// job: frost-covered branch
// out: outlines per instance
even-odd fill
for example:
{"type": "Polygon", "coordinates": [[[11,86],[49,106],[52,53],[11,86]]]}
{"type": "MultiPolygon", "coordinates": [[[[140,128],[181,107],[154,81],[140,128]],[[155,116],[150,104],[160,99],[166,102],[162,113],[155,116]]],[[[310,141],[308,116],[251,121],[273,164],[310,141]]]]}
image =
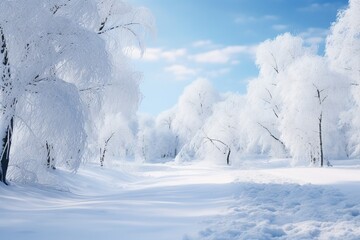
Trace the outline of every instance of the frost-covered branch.
{"type": "Polygon", "coordinates": [[[112,84],[102,84],[104,85],[97,86],[93,86],[85,88],[83,88],[79,89],[79,92],[92,91],[96,91],[101,90],[108,86],[112,86],[112,84]]]}
{"type": "Polygon", "coordinates": [[[103,150],[101,147],[100,150],[100,164],[102,168],[104,163],[105,157],[105,155],[107,151],[107,147],[109,142],[114,135],[116,133],[112,133],[109,138],[106,139],[105,142],[103,150]]]}
{"type": "Polygon", "coordinates": [[[323,115],[322,107],[321,106],[328,96],[322,97],[322,93],[323,93],[325,89],[321,89],[321,90],[314,84],[312,85],[316,88],[316,93],[317,95],[315,96],[318,100],[320,107],[321,110],[318,119],[318,128],[319,140],[320,158],[320,166],[323,167],[324,162],[323,143],[323,131],[322,127],[323,115]]]}
{"type": "Polygon", "coordinates": [[[67,6],[67,4],[68,3],[71,1],[72,0],[67,0],[67,1],[67,3],[65,3],[57,5],[56,3],[54,6],[50,8],[50,10],[53,14],[54,16],[58,11],[58,10],[62,8],[63,7],[67,6]]]}
{"type": "Polygon", "coordinates": [[[140,23],[128,23],[126,24],[125,24],[114,26],[104,30],[99,30],[98,33],[99,35],[102,34],[106,33],[113,30],[121,28],[126,30],[128,31],[137,39],[139,47],[142,48],[142,46],[141,41],[139,37],[134,30],[130,28],[130,26],[135,25],[140,25],[140,23]]]}
{"type": "Polygon", "coordinates": [[[212,143],[218,150],[224,154],[228,154],[226,155],[226,159],[227,165],[230,165],[230,159],[231,149],[229,145],[218,139],[211,138],[209,137],[204,133],[205,135],[205,139],[212,143]],[[218,147],[216,143],[219,143],[224,146],[227,150],[228,151],[223,151],[218,147]]]}
{"type": "Polygon", "coordinates": [[[277,141],[282,145],[285,150],[286,148],[286,147],[284,143],[270,131],[267,127],[262,124],[258,122],[257,123],[257,124],[267,131],[272,138],[277,141]]]}
{"type": "Polygon", "coordinates": [[[277,74],[279,74],[279,69],[277,61],[273,53],[271,52],[270,54],[272,57],[275,65],[273,66],[272,67],[277,74]]]}

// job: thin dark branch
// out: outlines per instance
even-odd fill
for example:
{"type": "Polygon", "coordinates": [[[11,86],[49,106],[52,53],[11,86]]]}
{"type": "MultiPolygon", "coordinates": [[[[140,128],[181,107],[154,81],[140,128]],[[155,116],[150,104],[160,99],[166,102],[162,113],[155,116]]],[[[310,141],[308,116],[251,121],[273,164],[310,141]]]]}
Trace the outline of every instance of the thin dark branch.
{"type": "Polygon", "coordinates": [[[279,138],[272,134],[272,133],[268,128],[261,124],[262,123],[257,122],[258,124],[259,125],[268,132],[271,137],[280,143],[281,143],[285,150],[285,145],[279,138]]]}
{"type": "Polygon", "coordinates": [[[130,28],[129,30],[129,26],[136,25],[142,25],[139,23],[129,23],[125,24],[114,26],[104,30],[98,31],[98,34],[103,34],[107,32],[115,29],[122,28],[126,29],[130,31],[136,36],[137,36],[130,28]]]}
{"type": "Polygon", "coordinates": [[[126,24],[114,26],[104,30],[98,31],[98,35],[103,34],[116,29],[122,28],[130,32],[136,39],[141,50],[142,48],[142,46],[141,41],[139,37],[134,30],[133,30],[128,26],[137,25],[142,25],[139,23],[128,23],[126,24]]]}
{"type": "Polygon", "coordinates": [[[96,86],[92,86],[87,88],[79,89],[79,92],[89,91],[94,90],[92,91],[97,91],[106,87],[106,86],[110,86],[113,84],[103,84],[105,85],[96,86]]]}
{"type": "Polygon", "coordinates": [[[270,52],[270,54],[272,57],[274,61],[275,65],[276,66],[272,66],[274,70],[275,70],[278,75],[279,72],[278,65],[275,57],[272,52],[271,54],[270,52]]]}
{"type": "Polygon", "coordinates": [[[54,15],[57,13],[60,8],[67,6],[67,3],[69,3],[71,0],[66,1],[68,2],[66,3],[58,5],[54,5],[50,10],[53,14],[54,15]]]}
{"type": "Polygon", "coordinates": [[[108,19],[107,16],[102,23],[101,21],[100,27],[98,32],[104,31],[103,30],[108,19]]]}
{"type": "Polygon", "coordinates": [[[206,137],[209,141],[213,143],[216,142],[220,143],[226,147],[229,148],[229,146],[225,143],[222,141],[221,140],[208,137],[206,137]]]}
{"type": "Polygon", "coordinates": [[[325,96],[321,101],[322,103],[326,100],[328,96],[325,96]]]}
{"type": "Polygon", "coordinates": [[[312,85],[315,87],[317,94],[315,97],[318,98],[320,106],[324,101],[325,101],[328,96],[323,97],[322,99],[321,94],[321,93],[325,91],[327,89],[323,89],[321,90],[314,84],[312,85]]]}
{"type": "Polygon", "coordinates": [[[114,135],[116,133],[112,133],[109,138],[108,137],[105,141],[104,147],[103,151],[101,147],[100,150],[100,163],[101,167],[103,167],[104,159],[105,161],[105,156],[107,149],[108,143],[114,135]]]}
{"type": "Polygon", "coordinates": [[[277,118],[279,118],[278,114],[276,113],[275,109],[272,109],[274,114],[276,117],[277,118]]]}
{"type": "Polygon", "coordinates": [[[267,88],[265,88],[268,93],[270,97],[271,100],[273,97],[269,89],[267,88]]]}
{"type": "Polygon", "coordinates": [[[114,135],[115,134],[114,131],[106,141],[105,140],[105,145],[109,144],[108,143],[114,135]]]}
{"type": "Polygon", "coordinates": [[[266,103],[271,104],[270,101],[267,100],[263,98],[260,98],[266,103]]]}
{"type": "Polygon", "coordinates": [[[218,150],[224,154],[226,154],[227,152],[226,161],[227,165],[230,165],[230,159],[231,149],[229,145],[218,139],[211,138],[209,137],[204,133],[205,134],[205,138],[213,144],[218,150]],[[219,143],[226,147],[227,151],[223,151],[214,143],[219,143]]]}

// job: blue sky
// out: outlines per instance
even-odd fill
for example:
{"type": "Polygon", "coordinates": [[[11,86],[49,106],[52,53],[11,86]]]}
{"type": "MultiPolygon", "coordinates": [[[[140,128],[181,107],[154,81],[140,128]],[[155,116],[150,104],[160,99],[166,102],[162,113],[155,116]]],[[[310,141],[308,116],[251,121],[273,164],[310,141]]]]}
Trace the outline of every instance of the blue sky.
{"type": "Polygon", "coordinates": [[[254,60],[254,52],[257,45],[267,39],[271,39],[282,33],[287,32],[302,36],[309,45],[319,46],[321,53],[328,28],[336,18],[337,10],[347,5],[347,0],[331,1],[309,0],[130,0],[131,3],[137,6],[144,6],[151,10],[156,20],[156,36],[147,40],[147,50],[143,58],[134,60],[135,68],[143,73],[141,88],[143,99],[139,111],[153,115],[170,108],[175,105],[184,88],[193,81],[200,78],[205,78],[212,82],[216,89],[221,92],[231,91],[245,94],[248,80],[256,77],[258,72],[254,60]]]}

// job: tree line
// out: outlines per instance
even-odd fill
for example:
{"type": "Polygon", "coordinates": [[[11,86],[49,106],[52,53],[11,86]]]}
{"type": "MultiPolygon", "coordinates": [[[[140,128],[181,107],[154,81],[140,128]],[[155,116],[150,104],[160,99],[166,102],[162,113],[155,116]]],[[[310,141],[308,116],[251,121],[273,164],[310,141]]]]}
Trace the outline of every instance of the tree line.
{"type": "Polygon", "coordinates": [[[0,105],[1,162],[0,181],[7,184],[7,177],[28,181],[45,181],[57,167],[75,172],[83,161],[96,161],[101,167],[118,159],[149,161],[190,161],[202,159],[224,164],[235,164],[252,157],[287,157],[295,163],[324,166],[335,158],[359,157],[360,151],[360,96],[359,92],[360,76],[360,0],[350,0],[347,8],[340,11],[327,36],[324,55],[307,45],[301,37],[286,33],[260,44],[257,48],[256,61],[260,74],[248,83],[246,94],[218,93],[206,79],[196,80],[186,88],[174,107],[154,117],[142,115],[136,113],[141,96],[139,92],[139,82],[141,74],[132,69],[125,51],[135,46],[143,50],[145,37],[154,27],[153,17],[146,9],[132,6],[122,1],[110,0],[2,0],[0,4],[0,64],[1,78],[0,105]]]}
{"type": "Polygon", "coordinates": [[[360,100],[359,88],[360,80],[360,1],[351,0],[348,7],[338,13],[338,18],[332,25],[326,39],[324,54],[319,54],[318,49],[308,45],[301,37],[286,33],[278,36],[274,39],[263,41],[256,49],[256,64],[259,70],[259,75],[249,81],[246,94],[242,95],[232,93],[222,94],[215,92],[208,80],[199,80],[187,87],[174,108],[164,112],[154,118],[147,119],[140,127],[138,144],[140,157],[147,160],[169,157],[181,161],[189,161],[197,159],[206,159],[225,164],[238,163],[243,159],[259,157],[290,158],[293,164],[312,164],[322,166],[331,165],[331,159],[356,158],[360,153],[360,114],[359,110],[360,100]]]}

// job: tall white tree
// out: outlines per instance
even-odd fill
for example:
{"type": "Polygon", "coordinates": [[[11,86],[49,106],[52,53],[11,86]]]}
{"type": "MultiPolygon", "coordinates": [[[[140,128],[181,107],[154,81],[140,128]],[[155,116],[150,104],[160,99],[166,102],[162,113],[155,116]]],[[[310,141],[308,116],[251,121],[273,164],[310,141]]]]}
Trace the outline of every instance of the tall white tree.
{"type": "Polygon", "coordinates": [[[187,160],[194,157],[194,147],[191,140],[203,126],[206,120],[212,113],[213,104],[219,100],[219,96],[209,81],[205,79],[198,79],[185,88],[184,92],[180,97],[176,109],[176,114],[172,122],[174,131],[179,141],[179,153],[177,157],[178,160],[187,160]]]}
{"type": "Polygon", "coordinates": [[[331,67],[334,71],[338,72],[351,79],[351,89],[352,103],[343,114],[342,123],[344,127],[347,131],[348,147],[350,154],[355,157],[360,156],[360,135],[358,134],[360,131],[360,96],[359,92],[360,80],[360,58],[358,57],[360,54],[360,0],[350,0],[349,5],[346,9],[342,10],[338,13],[338,17],[336,21],[332,26],[326,42],[326,55],[331,67]]]}
{"type": "MultiPolygon", "coordinates": [[[[0,23],[2,45],[2,58],[7,60],[3,62],[2,70],[8,74],[3,76],[2,81],[1,103],[3,107],[3,114],[1,119],[2,153],[1,165],[2,165],[1,180],[6,183],[6,176],[10,155],[17,155],[21,151],[11,151],[12,135],[17,133],[14,128],[18,123],[21,118],[24,124],[35,126],[26,122],[32,121],[42,122],[37,119],[29,119],[31,113],[24,116],[18,116],[22,109],[21,103],[32,103],[26,100],[34,95],[50,96],[45,94],[41,94],[44,84],[49,83],[46,88],[52,88],[50,91],[56,91],[53,88],[62,87],[58,95],[61,95],[65,89],[74,89],[70,87],[64,88],[63,80],[57,77],[57,73],[62,71],[62,64],[68,61],[73,63],[77,70],[85,75],[87,74],[96,76],[97,71],[103,64],[89,64],[90,69],[87,72],[82,62],[78,61],[78,53],[73,51],[72,47],[81,46],[83,41],[89,36],[88,32],[82,27],[71,22],[66,19],[56,15],[54,13],[44,1],[39,7],[37,1],[2,1],[0,6],[2,13],[0,23]]],[[[99,57],[107,57],[105,52],[101,51],[102,42],[97,38],[91,38],[88,43],[100,46],[93,53],[99,57]]],[[[83,148],[84,142],[80,131],[74,147],[77,151],[83,148]]],[[[71,116],[67,116],[69,117],[65,123],[71,124],[71,116]]],[[[57,114],[54,110],[43,114],[57,114]]],[[[78,166],[78,164],[69,164],[70,168],[78,166]]],[[[74,156],[73,161],[79,161],[78,156],[74,156]]],[[[29,144],[36,142],[29,140],[29,144]]],[[[80,82],[86,79],[77,79],[80,82]]],[[[50,101],[43,99],[46,103],[50,101]]],[[[36,136],[37,132],[31,136],[36,136]]],[[[22,112],[29,113],[27,110],[22,112]]],[[[77,91],[71,91],[77,94],[77,91]]]]}
{"type": "Polygon", "coordinates": [[[337,19],[333,24],[327,37],[326,42],[326,56],[328,59],[332,68],[336,71],[343,73],[350,76],[353,80],[355,84],[360,82],[360,58],[353,56],[358,56],[360,53],[360,38],[359,34],[360,30],[360,0],[349,0],[349,5],[346,9],[339,11],[337,19]]]}
{"type": "Polygon", "coordinates": [[[242,114],[247,116],[242,124],[248,131],[249,144],[248,148],[254,151],[259,147],[259,151],[275,157],[280,157],[286,155],[286,148],[281,138],[281,134],[279,130],[280,114],[282,110],[282,101],[280,97],[280,89],[278,76],[283,72],[298,58],[306,54],[314,51],[314,49],[304,46],[304,41],[299,37],[293,36],[288,33],[276,37],[275,39],[265,41],[258,46],[256,54],[256,63],[259,69],[259,76],[249,82],[247,92],[247,101],[246,106],[242,114]]]}
{"type": "Polygon", "coordinates": [[[137,137],[138,139],[137,141],[136,158],[142,161],[155,162],[163,162],[173,160],[177,154],[177,137],[174,132],[172,128],[172,120],[173,112],[170,110],[162,113],[156,118],[149,116],[139,115],[139,129],[137,137]]]}
{"type": "MultiPolygon", "coordinates": [[[[96,125],[95,135],[91,139],[91,148],[89,154],[95,155],[100,147],[101,151],[100,157],[105,156],[104,150],[108,151],[110,155],[119,159],[133,157],[134,152],[131,150],[135,144],[136,127],[134,123],[136,120],[136,113],[140,100],[139,82],[140,84],[141,74],[133,70],[129,63],[129,59],[127,53],[135,47],[140,49],[142,53],[145,49],[144,43],[146,34],[154,30],[154,21],[149,11],[145,8],[132,6],[124,1],[109,0],[107,1],[98,1],[98,6],[101,23],[99,23],[98,34],[105,40],[107,51],[112,68],[111,75],[109,81],[106,85],[101,86],[103,96],[100,110],[96,107],[91,107],[96,125]]],[[[88,88],[89,93],[98,92],[99,88],[88,88]]]]}
{"type": "Polygon", "coordinates": [[[348,83],[344,77],[330,70],[327,63],[322,56],[311,55],[300,57],[284,71],[279,77],[281,88],[281,96],[283,104],[283,108],[280,117],[280,124],[281,138],[293,157],[297,161],[301,161],[317,163],[322,167],[329,158],[344,157],[346,154],[344,140],[342,133],[338,126],[340,114],[346,105],[348,87],[348,83]]]}
{"type": "Polygon", "coordinates": [[[246,135],[241,127],[242,121],[240,113],[245,104],[245,100],[243,96],[233,93],[225,94],[222,100],[214,104],[213,109],[213,114],[209,116],[204,125],[198,132],[198,134],[193,138],[193,142],[197,141],[196,146],[200,147],[196,151],[197,158],[215,162],[221,164],[225,164],[229,165],[234,162],[239,160],[246,151],[247,143],[246,135]]]}
{"type": "Polygon", "coordinates": [[[207,117],[209,117],[212,113],[212,109],[213,103],[218,100],[218,95],[217,93],[209,81],[205,79],[198,79],[185,88],[184,92],[180,97],[178,102],[176,111],[176,115],[173,122],[174,131],[179,134],[180,141],[182,145],[195,134],[195,133],[203,124],[207,117]]]}
{"type": "MultiPolygon", "coordinates": [[[[61,158],[59,162],[64,162],[66,167],[76,170],[81,160],[85,145],[84,123],[92,119],[91,114],[86,117],[84,113],[84,103],[89,106],[101,106],[101,97],[104,87],[112,84],[111,80],[114,75],[114,71],[109,53],[116,41],[110,41],[111,33],[117,31],[128,33],[129,38],[116,36],[129,45],[129,39],[141,44],[142,18],[134,18],[133,9],[121,1],[101,1],[93,0],[89,1],[69,0],[48,1],[22,0],[5,0],[0,3],[1,12],[0,21],[1,56],[2,61],[1,68],[2,76],[0,97],[2,110],[0,134],[2,140],[1,181],[6,183],[6,175],[10,157],[22,162],[34,157],[38,159],[38,155],[32,155],[35,151],[23,152],[11,147],[13,133],[19,137],[14,136],[14,140],[22,140],[13,146],[24,146],[24,143],[43,147],[47,159],[52,159],[51,155],[61,158]],[[40,128],[43,123],[53,127],[40,128]],[[29,111],[33,107],[34,112],[29,111]],[[61,138],[55,135],[60,134],[61,138]]],[[[124,83],[123,87],[136,86],[121,79],[119,83],[124,83]]],[[[119,45],[121,49],[125,45],[119,45]]],[[[135,108],[132,104],[129,108],[135,108]]]]}

